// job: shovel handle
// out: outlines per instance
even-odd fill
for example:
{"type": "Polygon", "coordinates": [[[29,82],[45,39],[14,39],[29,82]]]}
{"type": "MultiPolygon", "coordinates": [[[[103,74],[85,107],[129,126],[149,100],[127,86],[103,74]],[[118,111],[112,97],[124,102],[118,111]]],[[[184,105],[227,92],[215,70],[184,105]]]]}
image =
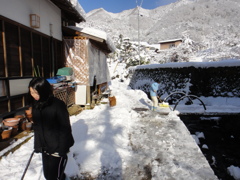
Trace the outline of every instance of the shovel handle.
{"type": "Polygon", "coordinates": [[[35,151],[33,151],[28,161],[27,165],[21,178],[21,180],[23,180],[28,168],[30,164],[30,163],[35,151]]]}

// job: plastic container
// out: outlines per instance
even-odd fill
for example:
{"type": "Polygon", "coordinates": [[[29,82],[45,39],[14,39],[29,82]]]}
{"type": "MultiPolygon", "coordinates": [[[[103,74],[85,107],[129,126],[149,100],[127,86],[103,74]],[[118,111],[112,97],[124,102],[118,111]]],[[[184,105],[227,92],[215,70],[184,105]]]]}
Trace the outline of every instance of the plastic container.
{"type": "Polygon", "coordinates": [[[19,126],[17,125],[13,126],[12,125],[12,129],[11,136],[13,137],[17,135],[18,133],[19,126]]]}
{"type": "Polygon", "coordinates": [[[30,131],[32,128],[32,123],[31,122],[27,122],[26,125],[26,130],[30,131]]]}
{"type": "Polygon", "coordinates": [[[73,73],[73,69],[69,67],[65,67],[58,69],[57,74],[57,75],[66,76],[71,76],[73,73]]]}
{"type": "Polygon", "coordinates": [[[53,84],[58,83],[66,79],[66,77],[64,76],[54,76],[56,77],[48,78],[47,81],[51,84],[53,84]]]}

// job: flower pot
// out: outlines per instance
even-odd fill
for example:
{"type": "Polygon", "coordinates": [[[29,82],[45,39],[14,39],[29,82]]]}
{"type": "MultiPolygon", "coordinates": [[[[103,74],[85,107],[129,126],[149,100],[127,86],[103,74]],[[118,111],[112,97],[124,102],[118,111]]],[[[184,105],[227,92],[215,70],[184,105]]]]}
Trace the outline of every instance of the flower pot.
{"type": "Polygon", "coordinates": [[[25,118],[21,123],[20,121],[19,127],[21,131],[27,130],[26,129],[26,123],[28,122],[25,118]]]}
{"type": "Polygon", "coordinates": [[[17,125],[13,126],[12,125],[12,130],[11,135],[12,137],[18,134],[18,130],[19,126],[17,125]]]}
{"type": "Polygon", "coordinates": [[[10,127],[18,125],[18,124],[20,120],[20,118],[6,118],[8,119],[4,119],[3,122],[5,126],[10,126],[10,127]]]}
{"type": "Polygon", "coordinates": [[[32,128],[32,122],[27,122],[26,125],[26,130],[30,131],[32,128]]]}
{"type": "Polygon", "coordinates": [[[27,118],[29,122],[32,122],[32,115],[26,115],[26,119],[27,118]]]}
{"type": "Polygon", "coordinates": [[[9,127],[7,130],[3,130],[1,134],[1,136],[2,140],[10,138],[12,130],[12,127],[9,127]]]}
{"type": "Polygon", "coordinates": [[[25,118],[25,116],[23,115],[15,115],[14,118],[19,118],[21,120],[25,118]]]}
{"type": "Polygon", "coordinates": [[[29,115],[32,114],[32,108],[30,107],[29,109],[25,110],[25,114],[29,115]]]}
{"type": "Polygon", "coordinates": [[[32,122],[32,108],[31,107],[27,110],[25,110],[25,114],[27,119],[31,122],[32,122]]]}

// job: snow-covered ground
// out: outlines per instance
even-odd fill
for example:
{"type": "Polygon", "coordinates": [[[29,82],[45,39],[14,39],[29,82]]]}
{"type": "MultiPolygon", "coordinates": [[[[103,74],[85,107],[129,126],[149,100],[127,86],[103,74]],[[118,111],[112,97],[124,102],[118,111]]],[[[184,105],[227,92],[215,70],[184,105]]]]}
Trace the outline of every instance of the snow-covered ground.
{"type": "MultiPolygon", "coordinates": [[[[134,180],[146,178],[154,180],[164,179],[205,180],[210,180],[217,179],[205,158],[191,135],[177,115],[178,111],[172,112],[166,116],[150,111],[151,102],[145,93],[139,90],[131,90],[128,86],[128,81],[121,82],[117,79],[112,81],[111,87],[112,93],[117,99],[117,106],[111,107],[107,104],[102,104],[97,106],[92,110],[85,110],[75,116],[70,116],[75,143],[68,155],[69,159],[66,169],[66,174],[71,177],[95,177],[98,179],[129,179],[134,180]]],[[[16,180],[20,179],[26,166],[28,160],[33,149],[33,138],[16,151],[4,157],[0,161],[0,180],[16,180]]],[[[33,158],[25,177],[25,180],[43,180],[41,158],[41,154],[34,154],[33,158]]],[[[240,178],[240,171],[239,167],[230,166],[228,170],[236,180],[240,178]]],[[[230,108],[220,109],[227,112],[232,110],[233,104],[230,108]]],[[[212,111],[219,110],[216,106],[212,106],[212,111]]],[[[202,111],[203,108],[199,106],[193,108],[202,111]]],[[[179,110],[184,109],[184,107],[179,106],[179,110]]],[[[207,111],[211,111],[211,106],[209,106],[207,111]]]]}

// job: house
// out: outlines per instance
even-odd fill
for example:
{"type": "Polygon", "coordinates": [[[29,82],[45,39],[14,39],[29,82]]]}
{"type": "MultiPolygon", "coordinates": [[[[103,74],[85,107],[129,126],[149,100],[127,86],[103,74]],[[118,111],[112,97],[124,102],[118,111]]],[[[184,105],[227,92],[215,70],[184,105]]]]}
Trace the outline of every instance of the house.
{"type": "Polygon", "coordinates": [[[65,66],[65,61],[63,47],[64,26],[72,25],[73,27],[76,23],[85,22],[85,13],[78,1],[60,0],[1,0],[0,3],[0,120],[24,108],[27,103],[28,84],[32,77],[39,75],[46,78],[53,77],[56,73],[58,69],[65,66]]]}
{"type": "Polygon", "coordinates": [[[164,50],[169,49],[175,47],[176,47],[184,41],[181,39],[172,39],[170,40],[161,41],[159,42],[160,44],[160,50],[164,50]]]}
{"type": "Polygon", "coordinates": [[[69,26],[64,28],[65,34],[69,36],[64,36],[64,43],[66,59],[66,66],[71,67],[74,73],[74,77],[76,84],[75,103],[79,105],[84,105],[86,106],[94,103],[94,97],[102,94],[108,87],[108,82],[110,81],[110,77],[107,62],[107,55],[115,51],[115,47],[112,41],[105,32],[96,29],[90,28],[82,28],[74,26],[69,26]]]}

